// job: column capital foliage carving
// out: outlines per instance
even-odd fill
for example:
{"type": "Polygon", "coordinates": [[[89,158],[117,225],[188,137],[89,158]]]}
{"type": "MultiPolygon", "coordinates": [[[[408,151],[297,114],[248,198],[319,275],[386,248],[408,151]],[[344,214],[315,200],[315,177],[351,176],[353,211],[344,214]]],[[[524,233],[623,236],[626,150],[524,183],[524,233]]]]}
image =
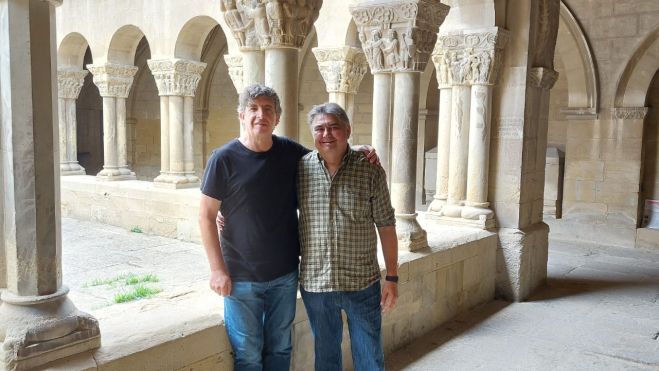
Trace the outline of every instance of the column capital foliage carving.
{"type": "Polygon", "coordinates": [[[497,82],[503,58],[503,51],[509,39],[509,31],[494,26],[493,28],[455,31],[439,35],[432,57],[433,62],[436,67],[438,81],[440,86],[463,85],[493,85],[497,82]]]}
{"type": "Polygon", "coordinates": [[[194,96],[198,84],[201,78],[201,73],[205,70],[206,64],[201,62],[179,59],[167,59],[165,60],[148,60],[147,62],[156,82],[160,96],[194,96]]]}
{"type": "Polygon", "coordinates": [[[228,54],[224,55],[224,59],[228,67],[228,72],[231,79],[238,93],[239,93],[244,89],[243,82],[243,58],[241,54],[237,54],[233,55],[228,54]]]}
{"type": "Polygon", "coordinates": [[[545,90],[550,90],[558,79],[558,72],[552,69],[543,67],[536,67],[530,69],[527,76],[527,85],[545,90]]]}
{"type": "Polygon", "coordinates": [[[317,18],[323,1],[321,0],[220,0],[220,9],[228,26],[232,31],[236,40],[241,47],[247,49],[278,47],[292,47],[299,48],[303,47],[306,37],[317,18]]]}
{"type": "Polygon", "coordinates": [[[648,111],[648,107],[616,107],[611,109],[612,116],[617,119],[631,120],[636,119],[640,120],[644,119],[648,111]]]}
{"type": "Polygon", "coordinates": [[[103,97],[110,97],[127,98],[129,94],[133,81],[133,78],[138,69],[136,66],[130,65],[123,65],[108,63],[100,65],[87,65],[87,69],[92,73],[94,84],[98,87],[100,95],[103,97]]]}
{"type": "Polygon", "coordinates": [[[57,70],[58,93],[58,97],[64,99],[77,99],[84,83],[84,79],[89,72],[86,70],[57,70]]]}
{"type": "Polygon", "coordinates": [[[420,72],[424,70],[436,41],[439,27],[443,22],[449,11],[449,7],[436,1],[426,0],[410,0],[404,1],[382,0],[380,1],[367,1],[350,6],[350,11],[358,29],[358,35],[372,72],[416,71],[420,72]]]}
{"type": "Polygon", "coordinates": [[[356,94],[363,77],[368,69],[368,65],[364,52],[358,48],[347,46],[342,47],[326,48],[313,48],[312,50],[318,62],[320,72],[326,84],[327,93],[334,92],[356,94]]]}

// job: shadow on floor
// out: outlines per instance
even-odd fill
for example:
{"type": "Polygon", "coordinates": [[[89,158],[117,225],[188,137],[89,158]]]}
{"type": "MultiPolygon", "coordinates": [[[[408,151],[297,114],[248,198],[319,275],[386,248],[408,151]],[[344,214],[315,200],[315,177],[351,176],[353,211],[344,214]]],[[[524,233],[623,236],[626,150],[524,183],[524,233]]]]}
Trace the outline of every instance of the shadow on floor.
{"type": "Polygon", "coordinates": [[[651,289],[657,287],[657,283],[639,280],[621,281],[620,280],[612,281],[599,280],[583,278],[576,279],[556,278],[548,278],[546,286],[540,288],[525,301],[529,302],[551,300],[580,295],[602,292],[610,292],[614,291],[644,288],[651,289]]]}
{"type": "MultiPolygon", "coordinates": [[[[392,371],[398,371],[403,370],[411,364],[436,350],[449,341],[459,336],[484,322],[498,312],[512,303],[504,301],[495,300],[461,314],[443,325],[433,330],[419,338],[415,339],[413,343],[400,348],[395,351],[396,355],[395,359],[388,357],[385,361],[387,370],[392,371]]],[[[441,369],[440,364],[437,369],[441,369]]]]}

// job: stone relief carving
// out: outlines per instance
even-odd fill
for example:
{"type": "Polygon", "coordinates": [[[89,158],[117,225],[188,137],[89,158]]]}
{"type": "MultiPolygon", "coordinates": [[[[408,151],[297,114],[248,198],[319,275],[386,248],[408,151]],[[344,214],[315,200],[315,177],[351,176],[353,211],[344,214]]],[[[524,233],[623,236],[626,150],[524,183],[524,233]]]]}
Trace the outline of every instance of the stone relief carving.
{"type": "Polygon", "coordinates": [[[380,4],[361,6],[357,5],[350,8],[354,20],[358,28],[358,35],[372,72],[423,71],[436,41],[438,28],[448,13],[448,6],[427,0],[414,0],[402,3],[380,4]]]}
{"type": "Polygon", "coordinates": [[[317,17],[323,0],[222,0],[219,5],[227,24],[231,29],[240,46],[247,48],[261,48],[283,46],[292,46],[301,48],[311,28],[317,17]]]}
{"type": "Polygon", "coordinates": [[[558,79],[558,72],[548,68],[541,67],[537,67],[529,70],[527,78],[527,85],[546,90],[550,90],[558,79]]]}
{"type": "Polygon", "coordinates": [[[64,99],[77,99],[81,89],[84,83],[84,79],[89,72],[85,70],[72,71],[62,70],[57,70],[58,93],[58,97],[64,99]]]}
{"type": "Polygon", "coordinates": [[[622,119],[629,120],[636,119],[640,120],[644,119],[648,111],[648,107],[616,107],[611,109],[612,116],[617,119],[622,119]]]}
{"type": "Polygon", "coordinates": [[[165,60],[147,60],[148,65],[151,70],[158,88],[160,96],[194,96],[198,84],[201,78],[201,74],[206,67],[206,63],[193,61],[176,59],[169,59],[165,60]]]}
{"type": "Polygon", "coordinates": [[[472,85],[476,84],[487,85],[495,84],[497,80],[502,61],[503,50],[509,37],[508,32],[502,29],[496,28],[488,31],[482,32],[448,34],[439,36],[432,58],[437,70],[437,77],[440,87],[457,84],[462,85],[472,85]]]}
{"type": "Polygon", "coordinates": [[[98,87],[100,95],[103,97],[108,97],[127,98],[129,94],[133,81],[133,78],[138,69],[136,66],[128,65],[121,65],[108,63],[101,65],[87,65],[87,68],[91,74],[92,72],[94,84],[98,87]]]}
{"type": "Polygon", "coordinates": [[[243,59],[241,54],[237,54],[235,55],[225,55],[224,59],[228,67],[228,72],[231,79],[239,94],[243,89],[243,59]]]}
{"type": "Polygon", "coordinates": [[[365,54],[361,49],[346,46],[346,47],[319,49],[314,47],[313,52],[318,62],[320,72],[326,84],[327,92],[335,92],[356,94],[362,79],[368,68],[365,54]]]}

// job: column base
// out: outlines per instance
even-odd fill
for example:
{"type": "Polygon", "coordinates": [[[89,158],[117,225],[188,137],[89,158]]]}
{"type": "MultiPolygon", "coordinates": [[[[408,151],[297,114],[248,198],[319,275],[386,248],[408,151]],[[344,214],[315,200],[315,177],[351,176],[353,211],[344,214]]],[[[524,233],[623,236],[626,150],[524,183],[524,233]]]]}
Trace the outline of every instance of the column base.
{"type": "Polygon", "coordinates": [[[84,168],[78,164],[77,160],[76,162],[62,163],[60,165],[60,176],[81,175],[86,175],[86,172],[84,168]]]}
{"type": "Polygon", "coordinates": [[[481,229],[486,230],[492,230],[496,227],[496,223],[494,219],[486,219],[486,218],[474,220],[475,219],[466,219],[459,217],[452,217],[444,215],[439,215],[431,213],[426,213],[426,220],[431,223],[443,225],[450,225],[462,227],[469,227],[481,229]]]}
{"type": "Polygon", "coordinates": [[[427,210],[427,214],[428,213],[436,214],[438,216],[442,214],[442,211],[447,202],[448,201],[444,198],[438,198],[434,197],[427,210]]]}
{"type": "Polygon", "coordinates": [[[406,251],[414,251],[428,247],[427,236],[426,231],[422,229],[416,218],[417,214],[396,214],[396,230],[398,241],[398,249],[406,251]]]}
{"type": "Polygon", "coordinates": [[[546,283],[548,254],[548,239],[549,227],[542,222],[523,229],[507,228],[498,229],[497,269],[496,284],[496,296],[511,301],[519,302],[524,300],[532,294],[534,290],[546,283]]]}
{"type": "Polygon", "coordinates": [[[97,174],[97,179],[103,181],[114,181],[133,180],[137,180],[134,172],[130,171],[130,169],[121,167],[123,168],[105,168],[97,174]]]}
{"type": "Polygon", "coordinates": [[[0,315],[0,370],[25,370],[32,369],[53,361],[100,347],[100,332],[97,320],[90,315],[78,310],[66,295],[69,290],[63,286],[57,293],[45,296],[32,296],[26,297],[14,295],[6,291],[1,294],[0,315]]]}
{"type": "Polygon", "coordinates": [[[162,173],[154,179],[153,183],[155,187],[161,188],[174,189],[194,188],[200,186],[200,181],[198,177],[194,175],[170,174],[166,173],[162,173]]]}

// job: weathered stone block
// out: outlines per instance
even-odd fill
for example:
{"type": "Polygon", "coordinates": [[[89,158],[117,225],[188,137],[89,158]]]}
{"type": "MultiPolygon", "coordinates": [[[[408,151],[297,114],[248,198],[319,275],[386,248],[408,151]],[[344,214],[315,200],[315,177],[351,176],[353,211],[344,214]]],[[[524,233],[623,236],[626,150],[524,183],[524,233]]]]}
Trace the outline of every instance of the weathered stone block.
{"type": "Polygon", "coordinates": [[[645,228],[638,228],[636,231],[635,247],[639,248],[654,249],[659,249],[659,230],[655,229],[645,228]]]}

